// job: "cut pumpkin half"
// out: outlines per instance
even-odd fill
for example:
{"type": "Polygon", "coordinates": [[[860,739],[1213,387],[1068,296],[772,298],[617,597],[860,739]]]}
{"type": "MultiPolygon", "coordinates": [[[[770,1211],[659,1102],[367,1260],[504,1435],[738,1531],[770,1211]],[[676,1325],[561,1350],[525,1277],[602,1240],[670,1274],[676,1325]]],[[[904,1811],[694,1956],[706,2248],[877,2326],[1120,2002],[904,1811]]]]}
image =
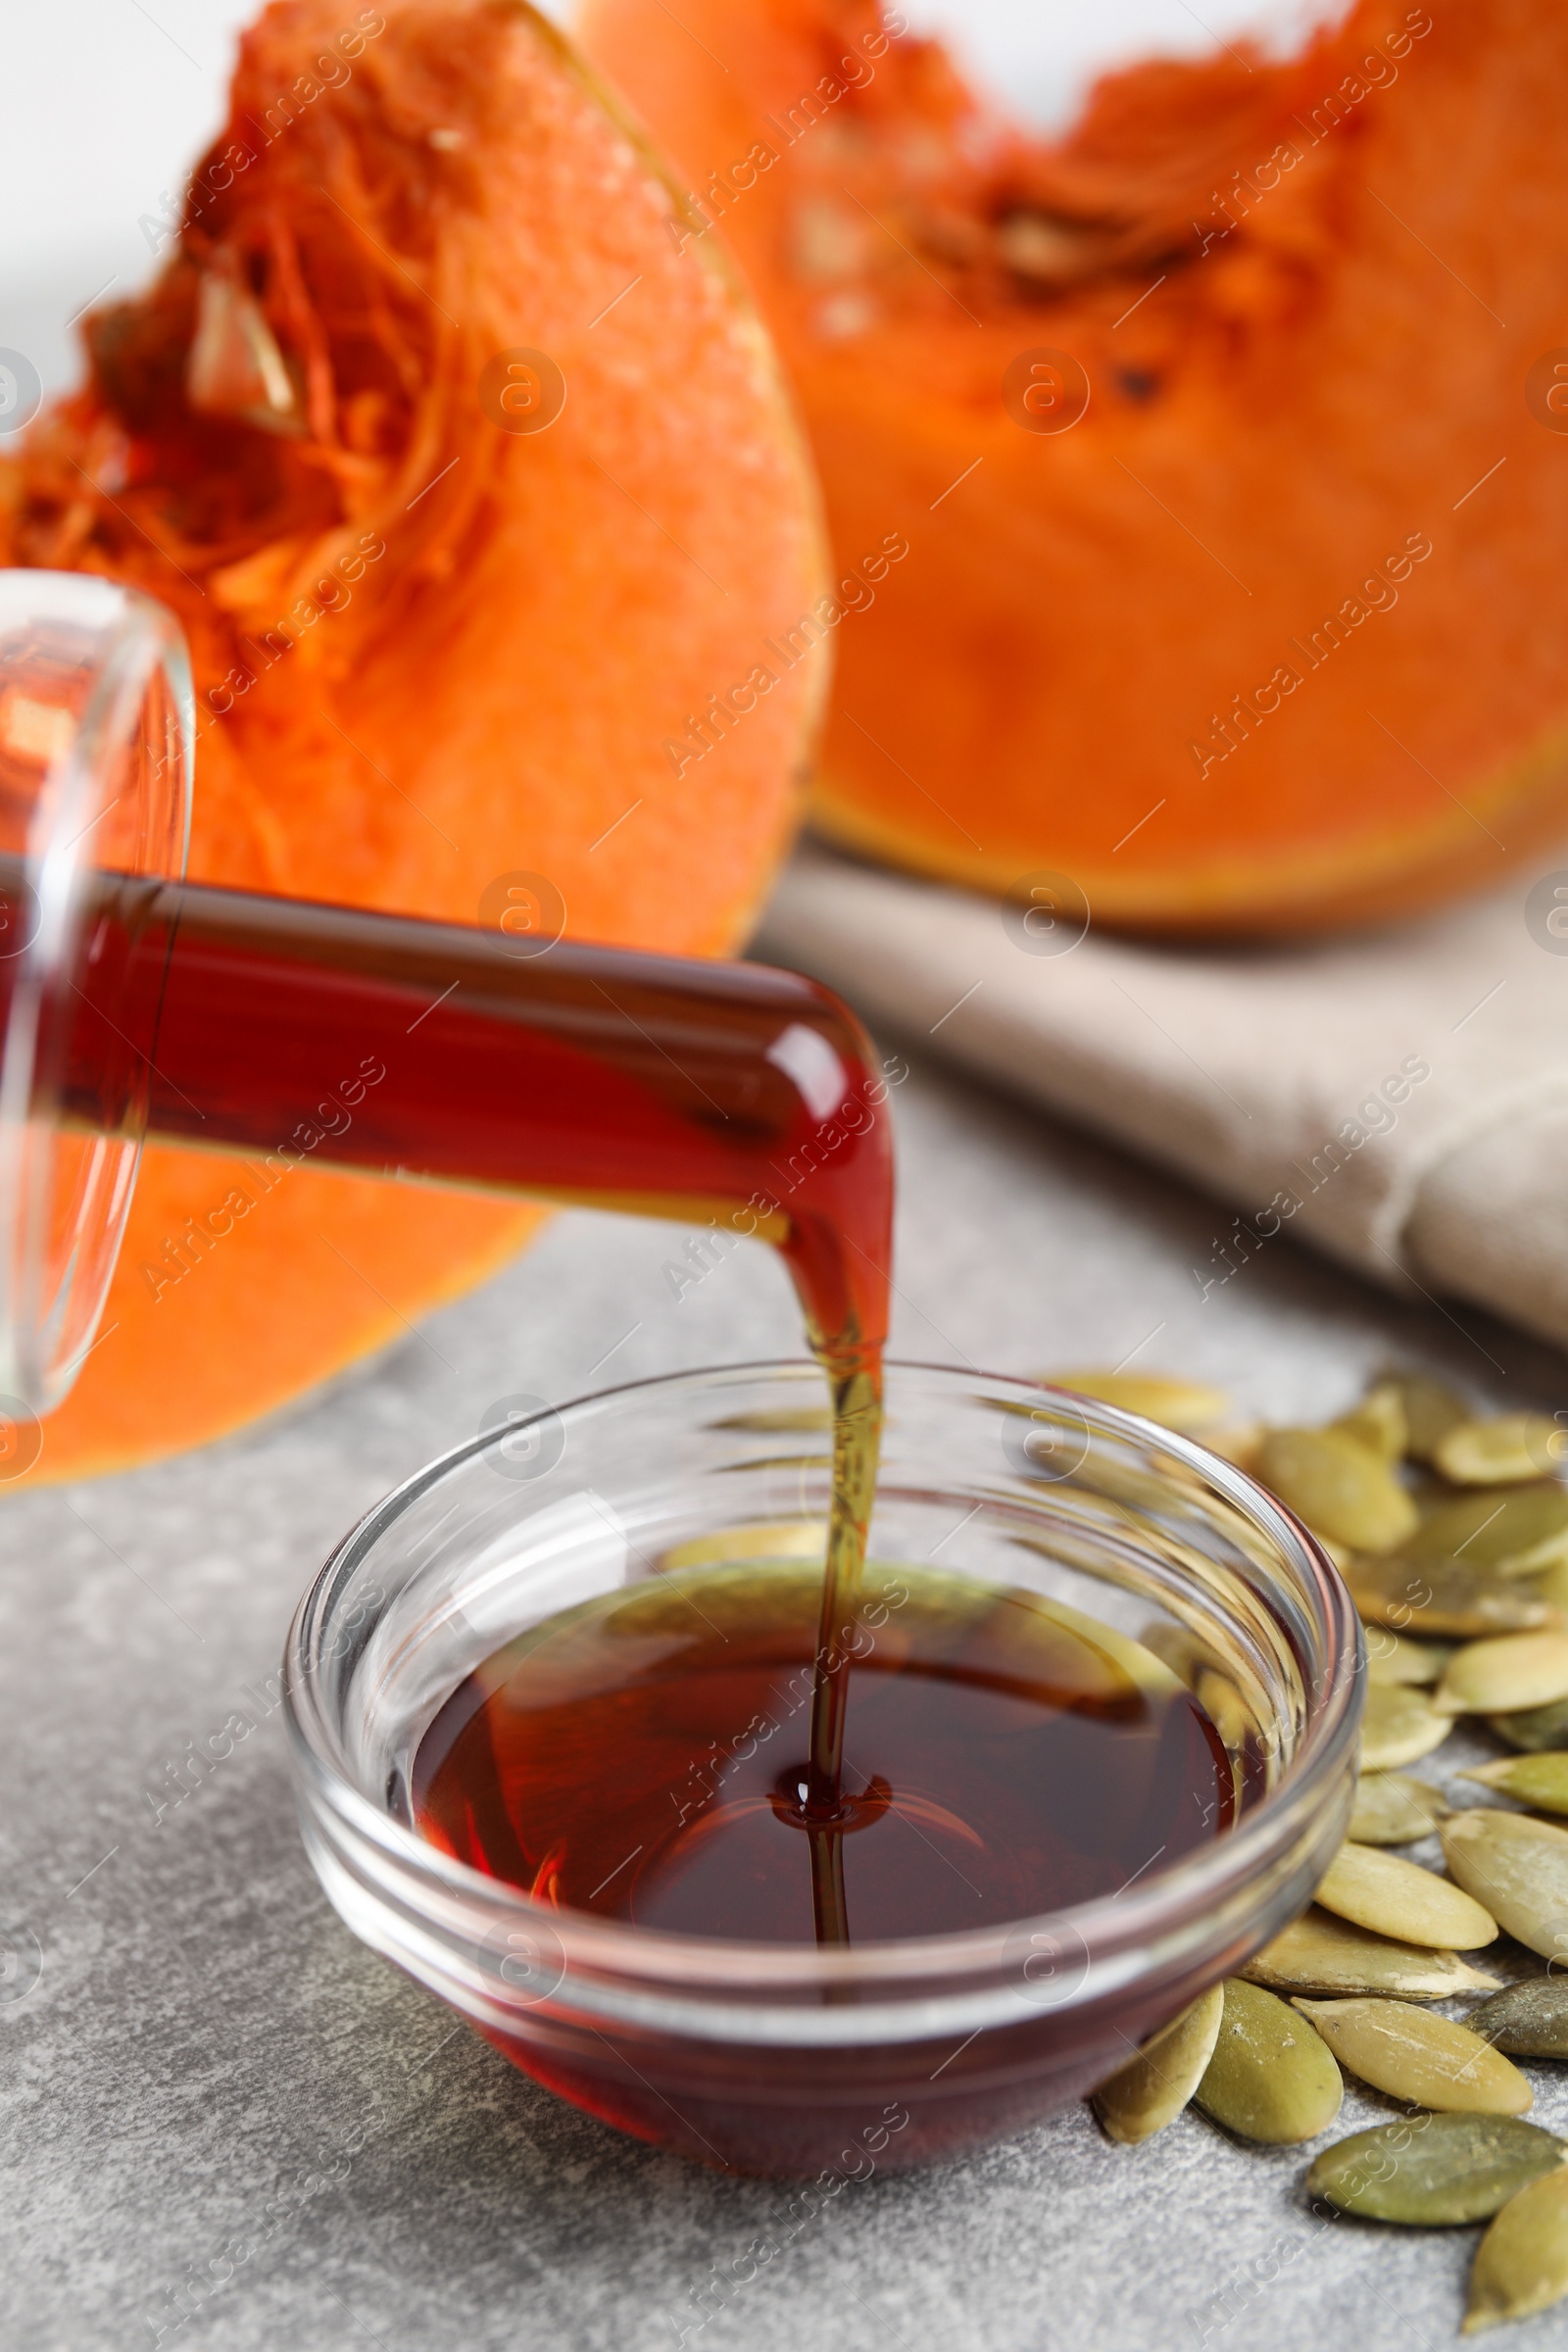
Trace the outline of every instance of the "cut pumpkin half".
{"type": "MultiPolygon", "coordinates": [[[[823,590],[814,483],[765,335],[717,245],[684,248],[663,172],[569,47],[520,0],[390,0],[353,17],[335,0],[279,0],[244,39],[227,125],[198,169],[163,272],[146,296],[89,320],[90,379],[0,469],[0,562],[98,571],[151,592],[175,610],[193,646],[199,706],[194,879],[473,923],[488,883],[519,870],[548,878],[576,936],[680,953],[722,954],[743,939],[790,835],[828,655],[771,662],[763,647],[823,590]]],[[[304,1172],[220,1241],[188,1242],[236,1178],[221,1161],[149,1150],[100,1344],[46,1437],[34,1477],[79,1477],[209,1439],[287,1400],[487,1273],[535,1229],[539,1210],[304,1172]]]]}
{"type": "Polygon", "coordinates": [[[1006,895],[1064,874],[1102,920],[1168,930],[1289,931],[1385,915],[1488,884],[1568,828],[1568,15],[1552,0],[1466,0],[1443,10],[1365,0],[1285,60],[1219,45],[1207,63],[1151,63],[1102,80],[1068,137],[1030,138],[966,89],[938,45],[894,34],[863,0],[687,0],[677,31],[659,0],[586,0],[583,38],[685,171],[687,234],[740,255],[795,378],[822,472],[839,570],[836,696],[814,814],[850,847],[1006,895]]]}

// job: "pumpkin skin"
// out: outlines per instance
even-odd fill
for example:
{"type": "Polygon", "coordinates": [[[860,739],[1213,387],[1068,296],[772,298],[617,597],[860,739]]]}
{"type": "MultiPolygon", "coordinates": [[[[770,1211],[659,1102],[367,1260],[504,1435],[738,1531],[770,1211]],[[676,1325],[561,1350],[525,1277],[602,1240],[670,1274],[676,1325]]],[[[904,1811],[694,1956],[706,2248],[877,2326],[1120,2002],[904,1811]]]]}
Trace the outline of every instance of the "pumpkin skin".
{"type": "Polygon", "coordinates": [[[1234,50],[1201,64],[1151,63],[1105,79],[1064,141],[1031,141],[987,113],[933,44],[888,34],[861,0],[690,0],[680,37],[655,0],[587,0],[583,39],[684,169],[694,236],[734,244],[791,369],[814,444],[842,570],[898,532],[909,550],[837,628],[837,691],[813,810],[818,827],[852,849],[1004,894],[1053,871],[1083,891],[1097,920],[1166,931],[1281,932],[1381,917],[1490,884],[1568,828],[1568,572],[1559,556],[1568,534],[1568,17],[1548,0],[1467,0],[1442,11],[1369,0],[1286,61],[1234,50]]]}
{"type": "MultiPolygon", "coordinates": [[[[790,837],[828,662],[825,652],[778,673],[726,726],[699,720],[766,662],[761,645],[822,592],[824,561],[815,483],[769,346],[736,273],[715,249],[681,251],[663,172],[575,53],[520,0],[387,0],[356,17],[336,0],[280,0],[244,38],[227,125],[195,172],[175,250],[146,297],[88,321],[91,378],[0,469],[0,562],[98,571],[156,594],[177,612],[192,646],[199,708],[193,879],[474,923],[487,883],[517,868],[546,875],[564,899],[572,935],[686,955],[726,953],[745,937],[790,837]],[[511,429],[505,363],[518,349],[543,352],[562,371],[566,400],[546,430],[511,429]]],[[[488,1273],[536,1230],[540,1209],[304,1170],[170,1280],[169,1241],[221,1209],[238,1163],[149,1148],[99,1346],[46,1434],[35,1479],[118,1468],[214,1437],[296,1396],[488,1273]]]]}

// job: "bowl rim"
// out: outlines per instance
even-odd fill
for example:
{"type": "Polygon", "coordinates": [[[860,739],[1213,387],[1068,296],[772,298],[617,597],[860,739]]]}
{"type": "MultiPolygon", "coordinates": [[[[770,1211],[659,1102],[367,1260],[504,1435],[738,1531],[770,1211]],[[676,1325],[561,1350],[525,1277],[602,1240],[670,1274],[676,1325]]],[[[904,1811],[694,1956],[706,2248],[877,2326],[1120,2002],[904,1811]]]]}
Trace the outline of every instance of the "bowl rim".
{"type": "MultiPolygon", "coordinates": [[[[1158,1447],[1206,1480],[1306,1572],[1303,1582],[1316,1600],[1327,1655],[1320,1692],[1307,1677],[1306,1718],[1299,1752],[1238,1827],[1160,1871],[1148,1864],[1116,1892],[1000,1925],[932,1936],[861,1941],[844,1949],[683,1935],[547,1904],[444,1853],[364,1794],[337,1759],[341,1751],[310,1663],[312,1640],[328,1629],[334,1593],[413,1504],[448,1476],[527,1423],[482,1432],[432,1459],[372,1504],[333,1547],[292,1614],[282,1658],[283,1711],[299,1797],[325,1804],[351,1835],[374,1847],[399,1873],[399,1892],[406,1900],[412,1877],[463,1905],[489,1911],[495,1927],[554,1940],[567,1967],[591,1977],[743,1995],[750,2004],[770,1987],[799,1999],[847,1987],[992,1979],[1039,1940],[1054,1944],[1063,1933],[1106,1965],[1157,1946],[1180,1919],[1219,1912],[1304,1829],[1344,1771],[1359,1731],[1365,1681],[1362,1628],[1344,1581],[1311,1532],[1248,1473],[1180,1433],[1054,1383],[911,1359],[888,1358],[884,1370],[982,1387],[1014,1397],[1063,1396],[1082,1420],[1110,1438],[1158,1447]]],[[[626,1381],[543,1409],[564,1421],[610,1410],[631,1398],[765,1379],[822,1380],[816,1360],[801,1356],[704,1366],[626,1381]]]]}

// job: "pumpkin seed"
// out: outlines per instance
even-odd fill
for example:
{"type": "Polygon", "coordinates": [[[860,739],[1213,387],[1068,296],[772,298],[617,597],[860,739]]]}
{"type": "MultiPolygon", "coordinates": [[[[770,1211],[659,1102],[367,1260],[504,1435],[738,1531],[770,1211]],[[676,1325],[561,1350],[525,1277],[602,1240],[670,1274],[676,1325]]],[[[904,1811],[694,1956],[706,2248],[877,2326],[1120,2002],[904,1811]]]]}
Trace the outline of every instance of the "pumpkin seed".
{"type": "Polygon", "coordinates": [[[1508,1986],[1470,2011],[1465,2021],[1470,2029],[1512,2056],[1568,2058],[1568,1980],[1548,1977],[1508,1986]]]}
{"type": "Polygon", "coordinates": [[[1215,2121],[1241,2136],[1267,2144],[1290,2145],[1314,2137],[1334,2121],[1343,2103],[1343,2081],[1326,2042],[1299,2024],[1287,2004],[1252,1984],[1230,1979],[1223,1987],[1223,2013],[1214,2052],[1194,2095],[1196,2103],[1215,2121]]]}
{"type": "Polygon", "coordinates": [[[1095,2093],[1093,2103],[1102,2128],[1113,2141],[1136,2145],[1163,2130],[1190,2102],[1212,2057],[1223,2012],[1223,1987],[1216,1985],[1198,1999],[1141,2048],[1137,2056],[1095,2093]]]}
{"type": "Polygon", "coordinates": [[[1469,2304],[1462,2332],[1473,2333],[1499,2323],[1544,2311],[1568,2293],[1568,2173],[1554,2172],[1519,2190],[1498,2213],[1478,2247],[1471,2275],[1469,2304]]]}
{"type": "Polygon", "coordinates": [[[1419,1780],[1392,1772],[1362,1774],[1357,1783],[1348,1838],[1362,1846],[1390,1846],[1415,1842],[1435,1831],[1449,1809],[1438,1790],[1419,1780]]]}
{"type": "Polygon", "coordinates": [[[796,1520],[781,1522],[755,1522],[701,1536],[669,1548],[662,1555],[660,1565],[667,1571],[743,1562],[800,1559],[821,1561],[826,1555],[827,1522],[818,1520],[796,1520]]]}
{"type": "Polygon", "coordinates": [[[1185,1626],[1164,1619],[1146,1624],[1137,1637],[1138,1642],[1161,1660],[1190,1691],[1195,1692],[1201,1677],[1206,1673],[1224,1671],[1220,1655],[1185,1626]]]}
{"type": "Polygon", "coordinates": [[[1447,1431],[1433,1450],[1433,1464],[1446,1478],[1460,1486],[1514,1485],[1549,1476],[1568,1460],[1568,1432],[1547,1416],[1521,1413],[1481,1421],[1462,1422],[1447,1431]]]}
{"type": "Polygon", "coordinates": [[[759,1434],[803,1434],[831,1430],[833,1416],[828,1406],[799,1406],[757,1410],[728,1416],[710,1425],[720,1430],[759,1434]]]}
{"type": "Polygon", "coordinates": [[[1366,1691],[1361,1733],[1361,1770],[1369,1771],[1391,1770],[1418,1760],[1438,1747],[1452,1728],[1451,1717],[1437,1713],[1425,1693],[1398,1687],[1371,1686],[1366,1691]]]}
{"type": "Polygon", "coordinates": [[[1527,1572],[1523,1587],[1533,1598],[1543,1602],[1555,1612],[1559,1623],[1568,1622],[1568,1557],[1551,1561],[1544,1569],[1533,1569],[1527,1572]]]}
{"type": "Polygon", "coordinates": [[[1414,1642],[1380,1626],[1368,1629],[1366,1640],[1367,1677],[1369,1684],[1407,1687],[1430,1687],[1438,1683],[1450,1652],[1448,1646],[1414,1642]]]}
{"type": "Polygon", "coordinates": [[[1441,1831],[1448,1870],[1457,1883],[1487,1905],[1503,1930],[1547,1959],[1568,1958],[1568,1831],[1527,1816],[1475,1807],[1450,1816],[1441,1831]]]}
{"type": "Polygon", "coordinates": [[[1330,1423],[1330,1428],[1352,1438],[1390,1464],[1398,1462],[1407,1451],[1408,1428],[1402,1393],[1396,1382],[1380,1382],[1370,1390],[1357,1407],[1330,1423]]]}
{"type": "Polygon", "coordinates": [[[1337,1430],[1280,1429],[1269,1432],[1261,1450],[1257,1476],[1308,1526],[1355,1551],[1376,1554],[1389,1552],[1414,1533],[1419,1520],[1413,1501],[1384,1459],[1354,1439],[1337,1430]]]}
{"type": "Polygon", "coordinates": [[[1450,1660],[1431,1703],[1440,1714],[1488,1713],[1529,1709],[1568,1697],[1568,1632],[1541,1631],[1479,1641],[1461,1647],[1450,1660]]]}
{"type": "Polygon", "coordinates": [[[1488,1717],[1490,1728],[1517,1750],[1534,1751],[1568,1746],[1568,1699],[1545,1706],[1488,1717]]]}
{"type": "Polygon", "coordinates": [[[1221,1420],[1230,1408],[1226,1394],[1206,1385],[1169,1377],[1092,1370],[1079,1370],[1041,1375],[1050,1386],[1070,1390],[1137,1415],[1174,1431],[1188,1433],[1201,1430],[1221,1420]]]}
{"type": "Polygon", "coordinates": [[[1266,1432],[1263,1424],[1253,1421],[1218,1431],[1204,1430],[1201,1441],[1205,1447],[1250,1475],[1255,1473],[1266,1432]]]}
{"type": "Polygon", "coordinates": [[[1553,2172],[1568,2153],[1568,2141],[1513,2116],[1451,2112],[1396,2120],[1353,2134],[1318,2155],[1305,2178],[1309,2196],[1322,2196],[1341,2210],[1366,2219],[1431,2227],[1470,2223],[1490,2218],[1528,2181],[1553,2172]]]}
{"type": "Polygon", "coordinates": [[[1532,2086],[1520,2071],[1466,2026],[1402,2002],[1371,1998],[1325,2001],[1297,1998],[1293,2005],[1308,2017],[1340,2063],[1374,2087],[1416,2106],[1441,2111],[1521,2115],[1533,2104],[1532,2086]]]}
{"type": "Polygon", "coordinates": [[[1379,1936],[1313,1907],[1257,1953],[1242,1972],[1247,1981],[1284,1991],[1342,1996],[1372,1994],[1415,2001],[1442,2000],[1466,1992],[1497,1990],[1500,1980],[1477,1970],[1455,1953],[1409,1945],[1379,1936]]]}
{"type": "Polygon", "coordinates": [[[1476,1949],[1496,1939],[1497,1924],[1479,1902],[1455,1886],[1406,1859],[1348,1841],[1340,1850],[1317,1888],[1314,1898],[1322,1908],[1379,1935],[1426,1947],[1452,1950],[1476,1949]]]}
{"type": "Polygon", "coordinates": [[[1423,1514],[1420,1527],[1401,1550],[1401,1557],[1416,1561],[1460,1558],[1474,1568],[1504,1575],[1527,1574],[1549,1565],[1568,1554],[1568,1489],[1553,1482],[1515,1487],[1500,1493],[1489,1489],[1445,1498],[1423,1514]]]}
{"type": "Polygon", "coordinates": [[[1568,1815],[1568,1752],[1548,1751],[1512,1757],[1463,1772],[1458,1776],[1500,1790],[1503,1794],[1541,1811],[1568,1815]]]}
{"type": "Polygon", "coordinates": [[[1256,1716],[1248,1705],[1236,1684],[1229,1676],[1210,1670],[1200,1673],[1193,1694],[1214,1728],[1227,1751],[1236,1752],[1256,1730],[1256,1716]]]}
{"type": "Polygon", "coordinates": [[[1470,1418],[1467,1406],[1444,1385],[1419,1373],[1397,1373],[1391,1376],[1392,1382],[1399,1390],[1407,1424],[1407,1455],[1417,1462],[1430,1463],[1437,1446],[1451,1428],[1470,1418]]]}
{"type": "Polygon", "coordinates": [[[1344,1572],[1357,1609],[1365,1620],[1415,1635],[1468,1639],[1568,1624],[1568,1613],[1527,1588],[1501,1581],[1459,1560],[1414,1563],[1401,1557],[1387,1559],[1357,1558],[1344,1572]]]}

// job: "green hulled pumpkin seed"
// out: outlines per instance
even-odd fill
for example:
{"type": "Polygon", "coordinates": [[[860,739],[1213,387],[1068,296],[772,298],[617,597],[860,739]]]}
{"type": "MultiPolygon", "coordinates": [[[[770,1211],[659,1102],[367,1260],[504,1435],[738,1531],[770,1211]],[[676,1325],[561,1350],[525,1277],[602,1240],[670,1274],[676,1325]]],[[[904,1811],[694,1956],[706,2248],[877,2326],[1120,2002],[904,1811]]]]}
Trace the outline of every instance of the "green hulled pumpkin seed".
{"type": "Polygon", "coordinates": [[[1466,1713],[1492,1713],[1530,1709],[1568,1698],[1568,1632],[1540,1631],[1488,1639],[1462,1645],[1451,1657],[1431,1702],[1438,1712],[1451,1716],[1466,1713]]]}
{"type": "Polygon", "coordinates": [[[1401,1550],[1401,1556],[1412,1561],[1458,1559],[1479,1570],[1510,1576],[1544,1568],[1568,1553],[1568,1489],[1554,1482],[1542,1482],[1498,1492],[1487,1490],[1445,1498],[1423,1513],[1420,1527],[1401,1550]]]}
{"type": "Polygon", "coordinates": [[[1490,2218],[1524,2185],[1556,2170],[1568,2150],[1568,2142],[1515,2116],[1447,2112],[1402,2119],[1352,2134],[1319,2155],[1306,2175],[1308,2196],[1325,2198],[1343,2211],[1371,2220],[1431,2227],[1472,2223],[1490,2218]]]}
{"type": "Polygon", "coordinates": [[[1527,1816],[1475,1807],[1452,1815],[1442,1827],[1443,1845],[1449,1872],[1459,1885],[1485,1904],[1508,1934],[1548,1959],[1568,1958],[1568,1831],[1527,1816]]]}
{"type": "Polygon", "coordinates": [[[1433,1450],[1434,1466],[1456,1486],[1491,1486],[1524,1483],[1551,1476],[1568,1459],[1568,1434],[1549,1417],[1532,1414],[1514,1414],[1482,1421],[1463,1422],[1448,1430],[1433,1450]]]}
{"type": "Polygon", "coordinates": [[[1377,1936],[1313,1907],[1274,1938],[1242,1972],[1246,1980],[1282,1991],[1343,1996],[1375,1995],[1421,2002],[1445,1999],[1470,1991],[1497,1990],[1500,1980],[1478,1970],[1453,1953],[1405,1944],[1377,1936]]]}
{"type": "Polygon", "coordinates": [[[1231,1979],[1224,1986],[1223,2013],[1214,2052],[1195,2093],[1195,2102],[1212,2119],[1239,2135],[1267,2144],[1293,2145],[1311,2138],[1331,2125],[1343,2102],[1343,2081],[1327,2044],[1271,1993],[1251,1984],[1231,1979]]]}
{"type": "Polygon", "coordinates": [[[1415,1842],[1435,1831],[1449,1809],[1439,1791],[1421,1781],[1394,1772],[1363,1773],[1358,1780],[1348,1835],[1351,1840],[1364,1846],[1390,1846],[1415,1842]]]}
{"type": "Polygon", "coordinates": [[[1479,2004],[1464,2020],[1469,2028],[1511,2056],[1568,2059],[1568,1979],[1548,1978],[1514,1984],[1479,2004]]]}
{"type": "Polygon", "coordinates": [[[1429,1464],[1436,1448],[1447,1432],[1470,1417],[1468,1408],[1454,1393],[1442,1384],[1418,1373],[1398,1373],[1389,1376],[1400,1394],[1407,1425],[1406,1454],[1415,1461],[1429,1464]]]}
{"type": "Polygon", "coordinates": [[[1568,1752],[1548,1751],[1526,1755],[1520,1755],[1464,1771],[1458,1776],[1497,1789],[1517,1801],[1545,1812],[1568,1816],[1568,1752]]]}
{"type": "Polygon", "coordinates": [[[1353,1410],[1330,1423],[1330,1428],[1351,1438],[1390,1464],[1397,1463],[1407,1450],[1408,1427],[1402,1395],[1396,1382],[1387,1381],[1376,1384],[1353,1410]]]}
{"type": "Polygon", "coordinates": [[[1442,2111],[1519,2115],[1528,2111],[1534,2100],[1530,2083],[1514,2065],[1467,2027],[1400,2001],[1370,1998],[1324,2001],[1298,1997],[1293,2005],[1309,2018],[1341,2064],[1374,2087],[1416,2106],[1442,2111]]]}
{"type": "Polygon", "coordinates": [[[1492,2326],[1546,2310],[1568,2293],[1568,2172],[1555,2172],[1523,2187],[1499,2212],[1479,2246],[1471,2274],[1469,2304],[1462,2332],[1473,2333],[1492,2326]]]}
{"type": "Polygon", "coordinates": [[[1337,1430],[1283,1429],[1270,1431],[1261,1448],[1257,1475],[1309,1527],[1357,1552],[1384,1554],[1408,1539],[1419,1523],[1415,1505],[1384,1458],[1352,1438],[1337,1430]]]}
{"type": "Polygon", "coordinates": [[[1546,1706],[1489,1717],[1489,1727],[1517,1750],[1530,1752],[1568,1746],[1568,1699],[1546,1706]]]}
{"type": "Polygon", "coordinates": [[[1362,1619],[1416,1636],[1464,1640],[1568,1624],[1568,1614],[1525,1585],[1503,1581],[1455,1559],[1415,1564],[1400,1556],[1390,1559],[1356,1558],[1344,1573],[1362,1619]]]}
{"type": "Polygon", "coordinates": [[[1102,2126],[1112,2140],[1136,2145],[1163,2130],[1189,2104],[1212,2057],[1223,2012],[1223,1986],[1214,1986],[1141,2048],[1139,2054],[1095,2093],[1093,2103],[1102,2126]]]}
{"type": "Polygon", "coordinates": [[[1395,1687],[1429,1688],[1436,1685],[1451,1652],[1448,1645],[1423,1642],[1406,1639],[1380,1625],[1366,1630],[1367,1683],[1395,1687]]]}
{"type": "Polygon", "coordinates": [[[1363,1771],[1393,1770],[1420,1759],[1440,1745],[1453,1726],[1450,1717],[1437,1713],[1426,1693],[1404,1688],[1373,1685],[1367,1688],[1361,1732],[1361,1767],[1363,1771]]]}
{"type": "Polygon", "coordinates": [[[1424,1947],[1451,1950],[1474,1950],[1496,1939],[1497,1924],[1477,1899],[1428,1869],[1373,1847],[1346,1842],[1315,1890],[1317,1905],[1373,1933],[1424,1947]]]}

